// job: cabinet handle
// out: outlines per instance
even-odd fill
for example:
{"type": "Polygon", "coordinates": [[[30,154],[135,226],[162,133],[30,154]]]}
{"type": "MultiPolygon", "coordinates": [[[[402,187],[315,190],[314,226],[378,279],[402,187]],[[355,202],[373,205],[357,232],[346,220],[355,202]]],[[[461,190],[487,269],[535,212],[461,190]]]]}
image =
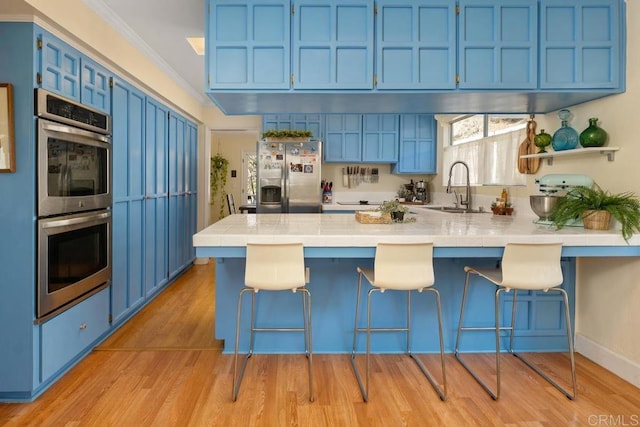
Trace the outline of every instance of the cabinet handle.
{"type": "Polygon", "coordinates": [[[80,326],[80,330],[86,330],[87,326],[86,323],[82,323],[80,326]]]}

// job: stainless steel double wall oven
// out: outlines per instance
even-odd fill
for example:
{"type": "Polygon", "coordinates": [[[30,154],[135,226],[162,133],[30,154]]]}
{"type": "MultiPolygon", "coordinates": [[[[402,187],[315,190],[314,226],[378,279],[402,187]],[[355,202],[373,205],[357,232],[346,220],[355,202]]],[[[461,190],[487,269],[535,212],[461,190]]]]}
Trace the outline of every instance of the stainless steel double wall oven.
{"type": "Polygon", "coordinates": [[[111,117],[104,113],[38,88],[35,93],[37,124],[37,179],[38,191],[37,252],[36,317],[42,321],[72,306],[109,285],[111,278],[111,206],[112,202],[111,183],[111,117]]]}

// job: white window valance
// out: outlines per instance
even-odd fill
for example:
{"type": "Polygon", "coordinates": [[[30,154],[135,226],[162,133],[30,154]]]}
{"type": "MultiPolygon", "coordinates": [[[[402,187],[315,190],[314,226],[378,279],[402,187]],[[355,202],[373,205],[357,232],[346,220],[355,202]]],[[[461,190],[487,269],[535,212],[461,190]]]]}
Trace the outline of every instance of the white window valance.
{"type": "MultiPolygon", "coordinates": [[[[449,175],[449,169],[454,162],[460,160],[465,162],[469,167],[471,185],[526,185],[526,177],[517,171],[517,157],[518,147],[525,137],[526,131],[523,129],[516,131],[489,137],[467,143],[450,146],[446,140],[443,152],[443,185],[447,186],[449,175]]],[[[466,172],[463,166],[456,166],[453,171],[451,184],[455,186],[466,186],[466,172]]]]}

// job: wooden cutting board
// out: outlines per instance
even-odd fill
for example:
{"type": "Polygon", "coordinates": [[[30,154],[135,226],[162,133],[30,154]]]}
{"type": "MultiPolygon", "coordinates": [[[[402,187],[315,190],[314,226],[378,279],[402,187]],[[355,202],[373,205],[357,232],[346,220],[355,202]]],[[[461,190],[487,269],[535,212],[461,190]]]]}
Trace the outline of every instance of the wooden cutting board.
{"type": "Polygon", "coordinates": [[[525,139],[521,143],[518,149],[518,161],[517,163],[519,172],[525,174],[536,174],[540,165],[540,158],[531,158],[525,159],[520,157],[523,155],[532,154],[537,154],[537,149],[534,143],[534,140],[536,128],[536,123],[532,118],[527,123],[525,139]]]}

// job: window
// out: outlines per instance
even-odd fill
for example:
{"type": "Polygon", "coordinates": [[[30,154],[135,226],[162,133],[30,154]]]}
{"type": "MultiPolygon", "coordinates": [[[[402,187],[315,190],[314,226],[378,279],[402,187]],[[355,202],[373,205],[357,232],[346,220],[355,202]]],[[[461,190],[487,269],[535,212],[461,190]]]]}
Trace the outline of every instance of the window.
{"type": "Polygon", "coordinates": [[[451,127],[451,145],[456,145],[477,140],[488,137],[516,131],[521,129],[525,129],[527,121],[527,115],[472,115],[468,116],[462,116],[453,120],[450,125],[451,127]]]}
{"type": "Polygon", "coordinates": [[[256,199],[257,183],[257,161],[256,152],[243,152],[243,184],[242,191],[245,202],[250,204],[255,203],[256,199]]]}
{"type": "MultiPolygon", "coordinates": [[[[443,171],[443,185],[447,185],[451,165],[458,160],[462,160],[469,166],[471,185],[479,186],[484,185],[526,185],[526,177],[517,171],[517,157],[518,147],[525,137],[528,115],[521,115],[475,114],[455,117],[447,116],[437,117],[444,130],[443,171]]],[[[466,173],[463,168],[454,168],[452,176],[452,185],[461,186],[466,184],[466,173]]]]}

